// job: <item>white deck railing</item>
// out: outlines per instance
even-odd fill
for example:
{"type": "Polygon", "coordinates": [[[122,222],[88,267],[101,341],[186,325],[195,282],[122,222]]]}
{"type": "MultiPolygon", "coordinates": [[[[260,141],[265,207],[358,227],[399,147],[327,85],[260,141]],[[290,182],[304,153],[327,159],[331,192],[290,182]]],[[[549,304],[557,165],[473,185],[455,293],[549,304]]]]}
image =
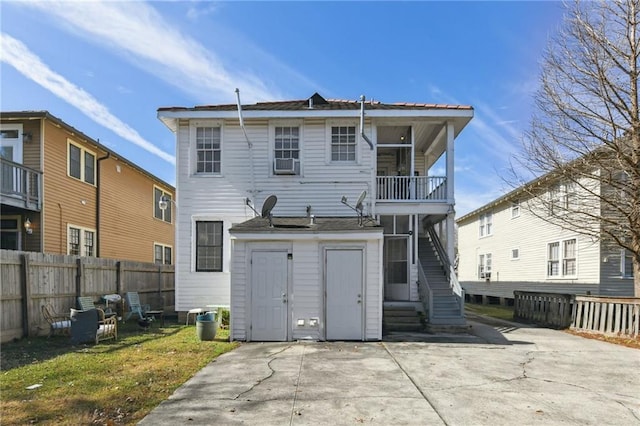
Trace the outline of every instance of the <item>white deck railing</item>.
{"type": "Polygon", "coordinates": [[[640,334],[640,298],[616,298],[608,297],[576,296],[573,308],[571,329],[585,332],[616,336],[625,336],[637,338],[640,334]]]}
{"type": "Polygon", "coordinates": [[[442,202],[447,200],[447,196],[446,177],[440,176],[378,176],[376,179],[376,199],[388,201],[427,201],[442,202]]]}

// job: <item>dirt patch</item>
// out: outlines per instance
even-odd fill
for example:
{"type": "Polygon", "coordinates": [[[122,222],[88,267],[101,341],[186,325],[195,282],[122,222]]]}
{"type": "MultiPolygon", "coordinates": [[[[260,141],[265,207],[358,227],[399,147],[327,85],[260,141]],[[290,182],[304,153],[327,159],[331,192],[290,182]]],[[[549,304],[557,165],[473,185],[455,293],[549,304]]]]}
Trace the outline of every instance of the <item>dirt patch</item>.
{"type": "Polygon", "coordinates": [[[640,349],[640,337],[635,338],[606,336],[603,335],[581,332],[573,330],[566,330],[567,333],[571,334],[585,338],[593,339],[603,341],[614,344],[621,345],[632,348],[636,349],[640,349]]]}

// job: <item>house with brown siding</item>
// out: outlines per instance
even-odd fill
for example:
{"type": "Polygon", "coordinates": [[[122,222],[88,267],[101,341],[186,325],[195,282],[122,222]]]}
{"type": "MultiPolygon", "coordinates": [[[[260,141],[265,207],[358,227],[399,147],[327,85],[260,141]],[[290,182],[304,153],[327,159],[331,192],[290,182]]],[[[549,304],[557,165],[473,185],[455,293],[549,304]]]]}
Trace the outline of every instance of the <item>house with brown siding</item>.
{"type": "Polygon", "coordinates": [[[166,210],[159,209],[160,197],[175,198],[175,188],[46,111],[0,112],[1,210],[1,248],[5,249],[120,259],[126,260],[172,264],[174,260],[174,226],[171,202],[166,210]]]}

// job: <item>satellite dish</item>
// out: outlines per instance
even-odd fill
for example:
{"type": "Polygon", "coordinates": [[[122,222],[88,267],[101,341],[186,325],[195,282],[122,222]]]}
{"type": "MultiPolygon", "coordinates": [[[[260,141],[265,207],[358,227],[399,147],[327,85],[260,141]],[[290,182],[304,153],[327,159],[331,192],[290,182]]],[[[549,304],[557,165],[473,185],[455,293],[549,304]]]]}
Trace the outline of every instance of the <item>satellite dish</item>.
{"type": "Polygon", "coordinates": [[[366,190],[363,190],[358,199],[356,203],[356,209],[361,211],[363,208],[362,204],[365,198],[366,198],[367,192],[366,190]]]}
{"type": "Polygon", "coordinates": [[[274,208],[277,202],[277,198],[275,195],[271,195],[264,201],[262,209],[262,217],[270,217],[272,209],[274,208]]]}

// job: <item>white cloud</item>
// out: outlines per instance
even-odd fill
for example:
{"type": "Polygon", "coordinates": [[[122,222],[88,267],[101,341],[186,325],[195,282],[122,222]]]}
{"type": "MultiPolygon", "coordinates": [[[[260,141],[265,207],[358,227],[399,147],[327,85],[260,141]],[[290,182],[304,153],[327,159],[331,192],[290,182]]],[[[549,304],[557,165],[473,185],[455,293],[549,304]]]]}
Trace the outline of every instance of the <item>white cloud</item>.
{"type": "Polygon", "coordinates": [[[125,55],[130,61],[150,74],[155,75],[198,99],[207,98],[222,101],[234,101],[234,88],[241,88],[243,101],[271,100],[280,98],[280,94],[268,88],[262,80],[253,74],[236,71],[229,72],[218,57],[191,37],[182,33],[168,22],[151,6],[143,2],[83,2],[49,1],[47,2],[24,2],[25,6],[36,8],[62,22],[67,24],[67,28],[85,38],[90,37],[95,43],[104,45],[119,54],[125,55]]]}
{"type": "Polygon", "coordinates": [[[161,150],[138,134],[135,130],[109,112],[108,108],[102,104],[91,95],[52,70],[44,63],[20,41],[4,33],[0,33],[1,60],[12,66],[23,75],[72,105],[97,123],[111,130],[123,138],[170,163],[175,165],[175,157],[161,150]]]}
{"type": "Polygon", "coordinates": [[[215,13],[218,9],[220,5],[216,2],[208,1],[205,2],[201,1],[194,1],[193,4],[189,5],[186,16],[189,19],[193,21],[197,21],[200,17],[215,13]]]}

